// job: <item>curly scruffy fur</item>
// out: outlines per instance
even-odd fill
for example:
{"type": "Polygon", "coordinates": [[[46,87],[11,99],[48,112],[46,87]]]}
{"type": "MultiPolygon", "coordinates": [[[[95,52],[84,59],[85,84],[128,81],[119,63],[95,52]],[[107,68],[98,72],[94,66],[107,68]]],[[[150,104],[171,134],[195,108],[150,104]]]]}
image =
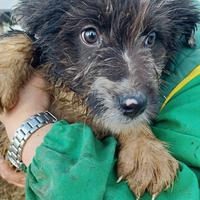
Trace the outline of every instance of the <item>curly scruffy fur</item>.
{"type": "Polygon", "coordinates": [[[36,71],[41,74],[47,79],[49,84],[48,89],[52,96],[52,104],[50,110],[60,119],[65,119],[71,122],[81,121],[92,126],[99,137],[103,135],[112,134],[118,138],[120,145],[118,164],[118,175],[127,180],[130,187],[138,198],[146,191],[154,195],[169,187],[175,179],[178,167],[178,163],[167,151],[164,144],[155,138],[147,124],[156,117],[159,108],[159,89],[162,82],[161,77],[177,51],[185,44],[190,46],[194,45],[193,35],[199,18],[198,10],[191,0],[107,0],[82,0],[67,1],[59,0],[21,0],[19,6],[14,12],[16,18],[27,32],[35,37],[33,44],[24,33],[15,33],[3,37],[0,43],[0,55],[5,55],[5,59],[0,58],[0,75],[5,78],[0,80],[1,101],[0,106],[2,110],[11,108],[15,103],[19,89],[29,77],[31,72],[36,71]],[[141,112],[134,116],[125,115],[119,100],[127,96],[131,98],[146,98],[146,108],[141,112]],[[87,43],[84,38],[88,30],[96,31],[97,40],[93,43],[87,43]],[[33,58],[37,58],[37,64],[33,62],[33,58]],[[36,66],[35,70],[31,66],[32,62],[36,66]],[[7,59],[8,51],[11,56],[7,59]]]}

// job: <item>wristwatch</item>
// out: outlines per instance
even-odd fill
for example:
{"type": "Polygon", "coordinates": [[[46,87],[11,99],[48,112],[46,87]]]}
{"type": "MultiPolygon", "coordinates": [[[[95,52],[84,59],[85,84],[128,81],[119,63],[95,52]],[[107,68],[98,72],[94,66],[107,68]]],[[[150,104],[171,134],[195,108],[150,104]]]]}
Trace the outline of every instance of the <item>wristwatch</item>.
{"type": "Polygon", "coordinates": [[[22,151],[25,144],[29,137],[39,129],[44,126],[48,124],[53,123],[57,121],[56,117],[49,112],[47,110],[46,112],[42,112],[34,115],[32,116],[27,120],[17,129],[9,147],[7,155],[8,160],[13,164],[16,168],[21,170],[25,168],[25,166],[22,161],[22,151]]]}

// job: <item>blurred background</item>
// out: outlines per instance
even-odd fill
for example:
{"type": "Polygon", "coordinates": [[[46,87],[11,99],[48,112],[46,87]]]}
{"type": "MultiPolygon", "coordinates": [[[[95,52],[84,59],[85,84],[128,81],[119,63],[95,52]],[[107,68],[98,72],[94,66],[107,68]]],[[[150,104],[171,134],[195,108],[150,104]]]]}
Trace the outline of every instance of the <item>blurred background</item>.
{"type": "Polygon", "coordinates": [[[0,9],[11,9],[11,7],[15,5],[18,1],[19,0],[0,0],[0,9]]]}
{"type": "Polygon", "coordinates": [[[3,33],[7,32],[7,31],[11,29],[9,28],[15,25],[15,24],[16,23],[12,22],[11,18],[10,9],[16,5],[18,1],[19,0],[0,0],[0,34],[3,33]]]}

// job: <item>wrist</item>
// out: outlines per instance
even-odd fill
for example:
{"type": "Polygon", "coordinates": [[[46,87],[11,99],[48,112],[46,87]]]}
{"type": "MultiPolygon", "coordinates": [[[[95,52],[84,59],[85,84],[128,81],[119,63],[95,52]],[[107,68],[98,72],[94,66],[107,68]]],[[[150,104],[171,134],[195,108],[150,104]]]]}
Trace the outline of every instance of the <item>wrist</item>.
{"type": "Polygon", "coordinates": [[[22,160],[26,167],[28,167],[30,163],[31,163],[33,158],[35,154],[36,149],[42,144],[43,140],[46,135],[50,130],[53,124],[47,124],[47,125],[43,127],[38,130],[28,139],[23,148],[22,155],[22,160]]]}
{"type": "Polygon", "coordinates": [[[41,109],[31,108],[33,109],[27,108],[29,109],[24,108],[24,109],[10,111],[9,114],[6,114],[5,120],[4,124],[8,135],[9,140],[11,141],[18,127],[20,127],[23,122],[27,120],[30,116],[32,116],[37,113],[44,112],[45,110],[46,109],[41,109]]]}
{"type": "Polygon", "coordinates": [[[19,169],[24,169],[24,164],[27,166],[31,161],[35,153],[35,149],[40,145],[43,140],[44,137],[47,133],[51,127],[51,123],[53,123],[57,121],[57,119],[51,113],[46,111],[47,112],[41,112],[31,116],[22,123],[17,129],[11,142],[8,152],[8,158],[14,166],[15,166],[19,169]]]}

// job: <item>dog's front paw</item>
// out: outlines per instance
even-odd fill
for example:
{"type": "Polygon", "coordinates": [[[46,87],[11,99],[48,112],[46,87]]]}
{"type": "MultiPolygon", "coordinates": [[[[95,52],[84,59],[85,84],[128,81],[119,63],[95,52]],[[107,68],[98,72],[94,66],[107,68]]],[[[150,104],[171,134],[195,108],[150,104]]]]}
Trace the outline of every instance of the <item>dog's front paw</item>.
{"type": "Polygon", "coordinates": [[[127,140],[125,144],[121,143],[121,149],[119,153],[118,170],[118,176],[122,178],[127,181],[130,188],[138,198],[143,195],[146,190],[152,195],[153,199],[162,191],[170,187],[173,183],[177,173],[178,167],[178,163],[167,151],[162,143],[154,138],[141,137],[134,140],[127,140]]]}

